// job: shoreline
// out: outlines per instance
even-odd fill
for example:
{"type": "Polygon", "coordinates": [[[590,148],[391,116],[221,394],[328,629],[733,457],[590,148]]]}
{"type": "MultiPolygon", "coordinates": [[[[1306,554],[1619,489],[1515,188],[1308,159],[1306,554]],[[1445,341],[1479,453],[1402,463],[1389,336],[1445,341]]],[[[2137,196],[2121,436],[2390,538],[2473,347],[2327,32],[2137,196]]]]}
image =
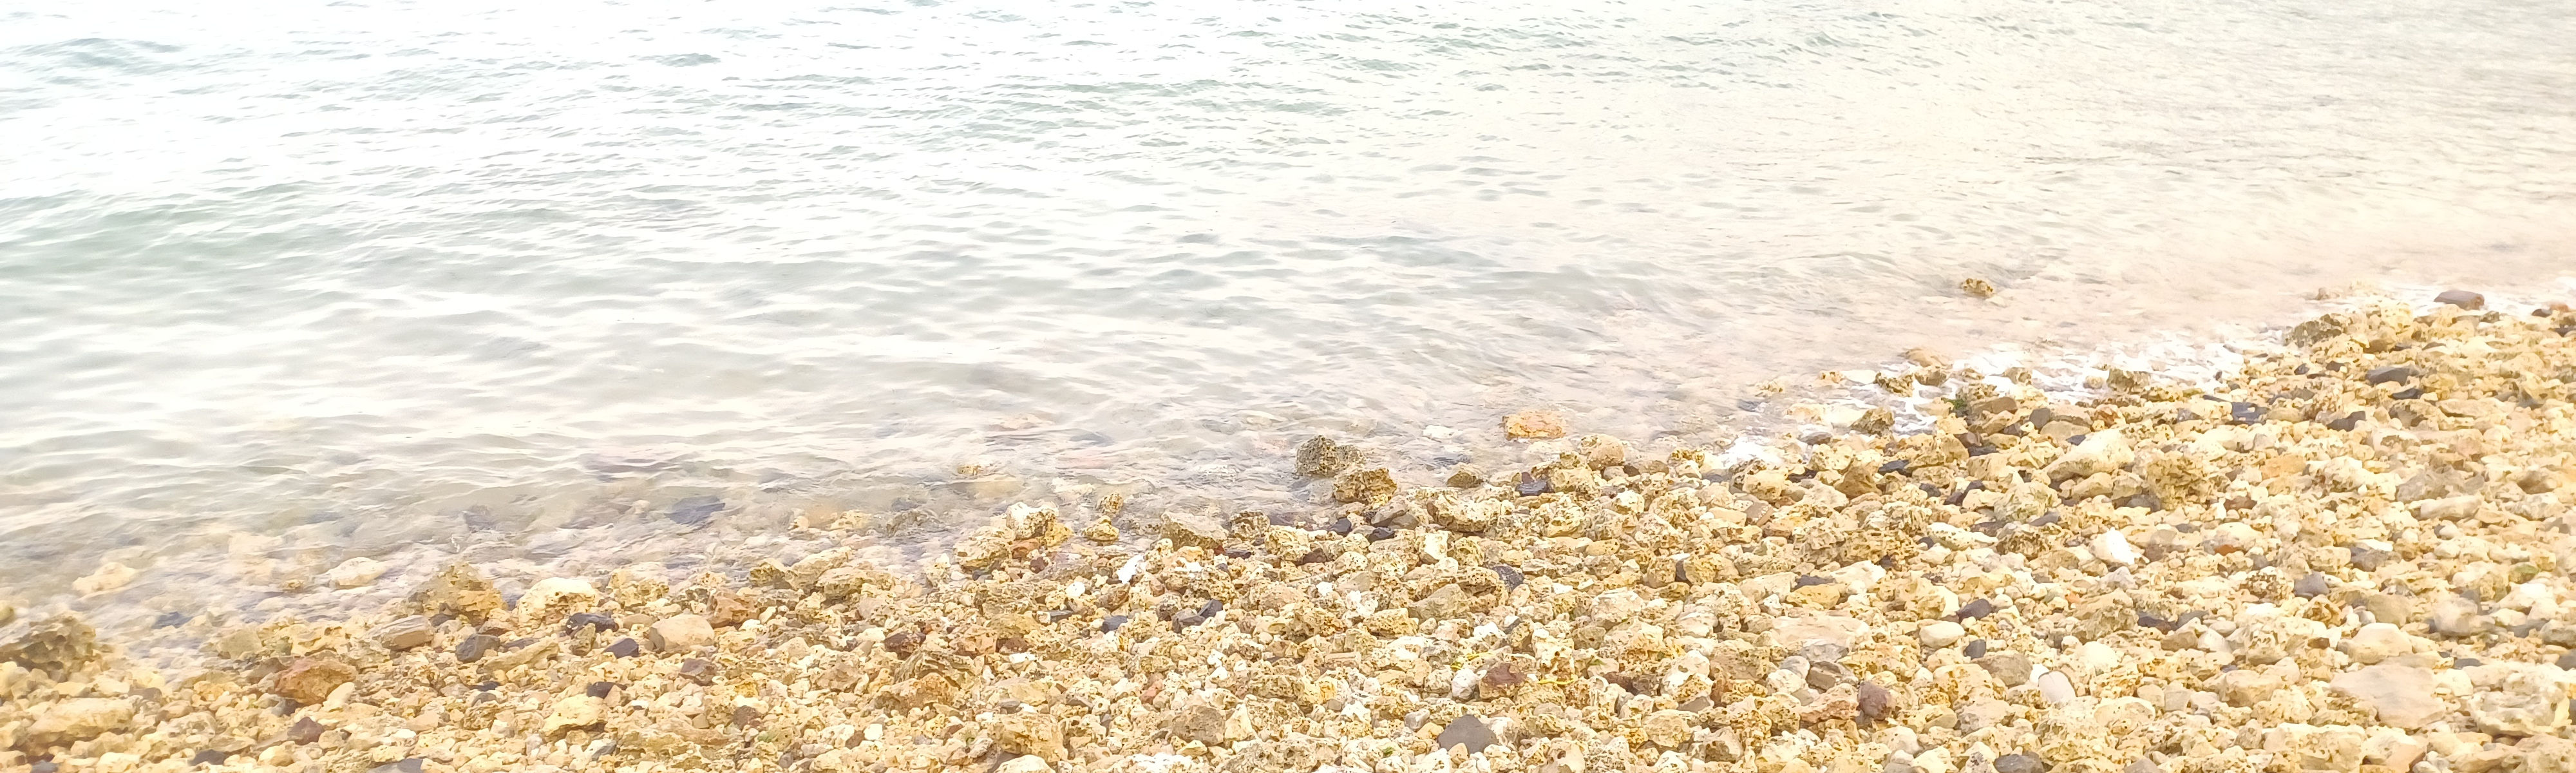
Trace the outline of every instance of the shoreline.
{"type": "Polygon", "coordinates": [[[2301,324],[2208,390],[2153,371],[2098,370],[2066,387],[2026,368],[1992,374],[1929,357],[1856,380],[1912,397],[1910,414],[1817,402],[1788,448],[1678,449],[1659,458],[1535,413],[1505,423],[1563,454],[1530,470],[1435,470],[1442,482],[1411,487],[1330,440],[1300,450],[1298,471],[1348,502],[1323,513],[1170,520],[1146,536],[1043,506],[1020,505],[915,577],[852,552],[854,522],[801,517],[786,537],[845,548],[673,581],[662,566],[541,579],[507,605],[483,568],[453,564],[378,614],[218,628],[203,620],[172,629],[210,650],[203,664],[163,669],[83,646],[17,646],[55,618],[19,620],[0,637],[0,765],[81,770],[377,770],[917,770],[1704,770],[1921,773],[2160,772],[2313,768],[2400,771],[2546,770],[2576,756],[2568,725],[2576,622],[2557,621],[2576,561],[2563,501],[2576,315],[2493,311],[2373,302],[2301,324]]]}

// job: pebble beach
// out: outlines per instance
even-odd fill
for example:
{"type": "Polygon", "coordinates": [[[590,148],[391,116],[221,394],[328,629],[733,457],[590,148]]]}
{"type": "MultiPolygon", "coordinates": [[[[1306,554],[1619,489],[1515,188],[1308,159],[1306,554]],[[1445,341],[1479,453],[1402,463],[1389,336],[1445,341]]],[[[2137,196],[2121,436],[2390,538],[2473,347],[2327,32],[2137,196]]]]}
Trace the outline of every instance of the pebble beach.
{"type": "Polygon", "coordinates": [[[684,577],[650,566],[540,580],[508,598],[483,566],[451,563],[383,609],[188,628],[203,644],[191,663],[144,662],[75,616],[0,606],[0,769],[46,771],[1001,771],[1434,771],[1830,773],[2566,773],[2576,770],[2576,543],[2564,493],[2576,471],[2576,313],[2563,305],[2505,308],[2456,290],[2435,298],[2365,301],[2282,330],[2212,384],[2120,368],[2095,369],[2078,389],[2043,389],[2025,368],[1983,373],[1926,350],[1870,377],[1877,403],[1806,411],[1833,419],[1757,453],[1596,435],[1543,407],[1495,418],[1495,429],[1554,459],[1526,469],[1391,470],[1362,442],[1316,436],[1276,463],[1329,488],[1331,505],[1210,520],[1125,518],[1120,496],[1015,505],[926,567],[877,566],[857,557],[871,512],[799,518],[797,544],[847,544],[684,577]]]}

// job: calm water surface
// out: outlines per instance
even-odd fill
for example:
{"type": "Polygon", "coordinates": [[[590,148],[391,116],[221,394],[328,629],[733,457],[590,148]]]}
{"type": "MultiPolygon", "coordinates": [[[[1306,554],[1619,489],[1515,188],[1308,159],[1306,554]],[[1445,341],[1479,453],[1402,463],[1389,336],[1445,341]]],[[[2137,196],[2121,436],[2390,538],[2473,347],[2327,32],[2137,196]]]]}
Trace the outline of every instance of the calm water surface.
{"type": "Polygon", "coordinates": [[[217,604],[275,577],[203,583],[223,560],[281,560],[280,577],[409,546],[537,561],[586,545],[646,545],[721,501],[712,529],[771,528],[798,512],[893,511],[890,541],[931,541],[1015,498],[1081,504],[1126,489],[1153,507],[1310,507],[1280,461],[1294,440],[1319,431],[1359,438],[1413,476],[1462,460],[1511,461],[1494,417],[1535,404],[1568,408],[1583,429],[1688,440],[1726,432],[1750,382],[1883,360],[1907,347],[2078,346],[2279,321],[2317,287],[2365,280],[2495,285],[2548,279],[2576,262],[2576,22],[2557,4],[2480,0],[2207,2],[1161,2],[16,2],[0,2],[0,486],[0,595],[52,600],[106,559],[145,570],[135,586],[78,603],[143,608],[217,604]],[[2005,286],[2000,303],[1971,302],[1948,288],[1972,274],[2005,286]]]}

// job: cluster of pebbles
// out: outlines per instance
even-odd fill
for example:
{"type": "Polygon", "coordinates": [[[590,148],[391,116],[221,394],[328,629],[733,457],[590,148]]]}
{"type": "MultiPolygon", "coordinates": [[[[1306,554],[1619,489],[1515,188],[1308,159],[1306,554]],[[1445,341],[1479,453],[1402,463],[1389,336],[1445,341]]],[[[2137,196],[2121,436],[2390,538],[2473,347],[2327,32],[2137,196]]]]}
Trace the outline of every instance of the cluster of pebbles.
{"type": "Polygon", "coordinates": [[[2569,711],[2576,694],[2576,542],[2560,491],[2576,473],[2576,313],[2486,311],[2477,297],[2453,293],[2426,309],[2391,303],[2311,320],[2217,385],[2161,384],[2153,374],[2106,370],[2080,400],[2034,389],[2026,372],[1979,374],[1930,357],[1879,378],[1888,399],[1835,431],[1747,461],[1685,448],[1652,458],[1603,435],[1568,438],[1561,416],[1516,414],[1505,429],[1558,452],[1528,471],[1444,470],[1432,485],[1407,486],[1356,449],[1318,438],[1295,461],[1339,502],[1307,513],[1243,513],[1220,523],[1067,518],[1052,507],[1018,505],[926,571],[889,572],[836,548],[722,575],[671,578],[649,568],[541,581],[507,602],[474,566],[450,565],[397,609],[345,621],[278,621],[213,633],[205,666],[165,672],[120,659],[75,619],[23,619],[0,636],[0,767],[11,770],[602,771],[1673,771],[1954,773],[2557,772],[2576,770],[2569,711]],[[1893,411],[1932,406],[1929,431],[1894,433],[1893,411]]]}

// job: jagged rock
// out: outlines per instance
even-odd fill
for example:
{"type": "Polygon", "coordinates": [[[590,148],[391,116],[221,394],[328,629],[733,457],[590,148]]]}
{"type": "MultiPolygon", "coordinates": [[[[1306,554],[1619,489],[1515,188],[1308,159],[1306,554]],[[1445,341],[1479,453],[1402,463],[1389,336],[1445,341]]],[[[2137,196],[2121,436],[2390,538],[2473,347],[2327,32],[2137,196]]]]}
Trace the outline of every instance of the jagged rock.
{"type": "Polygon", "coordinates": [[[32,670],[77,672],[101,656],[96,630],[74,615],[65,614],[43,620],[16,623],[0,630],[0,661],[14,662],[32,670]]]}
{"type": "Polygon", "coordinates": [[[552,711],[540,727],[542,735],[551,738],[573,729],[598,729],[605,726],[607,707],[605,700],[600,697],[584,694],[559,699],[554,705],[552,711]]]}
{"type": "Polygon", "coordinates": [[[92,697],[60,701],[36,710],[36,721],[27,731],[30,739],[38,746],[61,745],[91,739],[108,732],[124,729],[138,711],[132,701],[122,698],[100,698],[92,697]]]}
{"type": "Polygon", "coordinates": [[[995,748],[1014,754],[1035,756],[1050,761],[1063,759],[1066,752],[1062,725],[1054,716],[1040,712],[1025,712],[1011,714],[996,718],[992,724],[995,748]]]}
{"type": "Polygon", "coordinates": [[[327,698],[334,689],[355,679],[358,671],[350,664],[328,655],[317,655],[297,659],[276,675],[272,691],[303,704],[318,704],[327,698]]]}
{"type": "Polygon", "coordinates": [[[714,628],[708,618],[694,614],[681,614],[655,622],[647,631],[647,640],[657,652],[673,652],[713,644],[715,640],[714,628]]]}
{"type": "Polygon", "coordinates": [[[1336,476],[1361,464],[1361,455],[1356,448],[1337,443],[1327,437],[1315,436],[1297,446],[1295,460],[1295,471],[1299,476],[1327,478],[1336,476]]]}
{"type": "Polygon", "coordinates": [[[519,598],[516,609],[525,621],[552,621],[567,616],[574,611],[590,608],[598,603],[601,595],[590,582],[584,579],[555,577],[538,580],[519,598]]]}
{"type": "Polygon", "coordinates": [[[2485,633],[2493,628],[2493,619],[2483,614],[2477,601],[2460,596],[2445,596],[2434,603],[2427,613],[2427,624],[2434,634],[2451,637],[2471,637],[2485,633]]]}
{"type": "Polygon", "coordinates": [[[2341,649],[2356,662],[2365,665],[2377,664],[2392,656],[2413,651],[2413,640],[2398,626],[2392,623],[2380,622],[2362,626],[2356,633],[2341,644],[2341,649]]]}
{"type": "Polygon", "coordinates": [[[1334,498],[1341,502],[1374,503],[1385,501],[1397,492],[1398,486],[1386,468],[1370,468],[1346,473],[1334,481],[1334,498]]]}
{"type": "Polygon", "coordinates": [[[1197,741],[1204,744],[1214,745],[1224,742],[1223,732],[1226,716],[1222,710],[1203,702],[1192,701],[1174,711],[1165,724],[1175,741],[1197,741]]]}
{"type": "Polygon", "coordinates": [[[344,561],[326,572],[325,577],[333,587],[343,589],[357,588],[372,584],[386,573],[391,567],[380,561],[365,557],[354,557],[344,561]]]}
{"type": "Polygon", "coordinates": [[[2336,676],[2331,683],[2332,689],[2350,697],[2359,705],[2373,712],[2384,723],[2406,729],[2419,729],[2450,711],[2450,707],[2434,694],[2434,676],[2429,669],[2381,663],[2336,676]]]}
{"type": "Polygon", "coordinates": [[[378,644],[390,650],[400,651],[407,650],[431,643],[435,637],[435,631],[428,618],[416,615],[396,619],[380,625],[371,631],[371,635],[378,644]]]}
{"type": "Polygon", "coordinates": [[[1506,416],[1503,421],[1503,427],[1507,437],[1514,439],[1550,439],[1564,437],[1568,430],[1566,418],[1560,413],[1547,410],[1526,410],[1506,416]]]}
{"type": "Polygon", "coordinates": [[[480,623],[504,607],[504,600],[490,581],[471,565],[459,562],[447,565],[412,595],[411,602],[419,613],[427,615],[448,615],[480,623]]]}
{"type": "Polygon", "coordinates": [[[2548,666],[2496,666],[2507,671],[2490,689],[2478,690],[2467,697],[2467,709],[2472,721],[2480,731],[2501,736],[2524,737],[2551,735],[2570,723],[2566,684],[2571,679],[2563,670],[2548,666]]]}
{"type": "Polygon", "coordinates": [[[1433,742],[1437,748],[1444,749],[1461,745],[1465,745],[1470,753],[1479,752],[1498,742],[1496,735],[1484,719],[1473,714],[1464,714],[1444,726],[1433,742]]]}

